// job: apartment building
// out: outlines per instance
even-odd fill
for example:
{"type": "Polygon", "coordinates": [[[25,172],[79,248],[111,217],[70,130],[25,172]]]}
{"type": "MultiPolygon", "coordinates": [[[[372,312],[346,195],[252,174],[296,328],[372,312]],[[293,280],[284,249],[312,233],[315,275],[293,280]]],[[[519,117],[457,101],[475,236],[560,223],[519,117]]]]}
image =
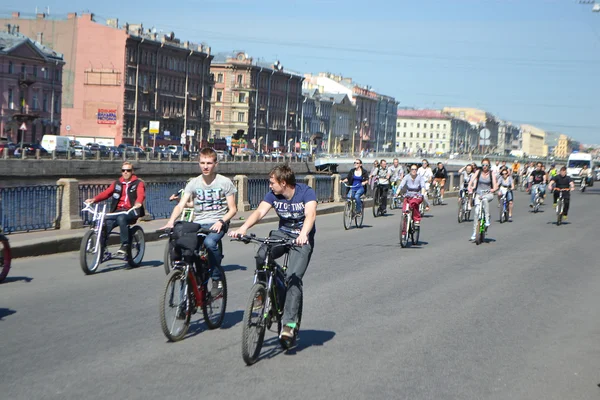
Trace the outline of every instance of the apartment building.
{"type": "Polygon", "coordinates": [[[211,102],[212,108],[210,118],[212,136],[216,138],[232,137],[242,130],[242,136],[234,142],[234,149],[247,147],[259,149],[265,152],[277,149],[289,148],[293,142],[295,147],[299,147],[301,140],[302,82],[304,78],[299,74],[284,69],[280,62],[270,63],[255,61],[245,53],[239,52],[217,54],[211,64],[211,72],[215,80],[211,102]]]}
{"type": "Polygon", "coordinates": [[[34,18],[24,18],[16,11],[10,19],[1,19],[2,25],[18,26],[21,33],[64,54],[65,63],[61,102],[62,118],[59,134],[106,144],[116,144],[123,143],[141,145],[154,144],[178,144],[184,142],[191,148],[198,147],[209,132],[210,97],[212,88],[210,47],[179,40],[173,32],[161,33],[152,28],[147,29],[141,24],[121,24],[115,19],[109,19],[103,24],[97,22],[94,14],[86,13],[79,15],[70,12],[65,18],[50,18],[41,12],[34,18]],[[150,135],[150,121],[159,121],[159,131],[156,136],[150,135]]]}
{"type": "Polygon", "coordinates": [[[436,110],[425,110],[401,109],[397,111],[395,151],[399,153],[418,154],[442,154],[450,151],[450,141],[452,129],[452,117],[444,114],[436,110]]]}
{"type": "Polygon", "coordinates": [[[0,32],[0,136],[5,137],[12,142],[27,142],[38,143],[42,138],[44,134],[57,134],[61,124],[61,106],[63,55],[19,33],[17,27],[9,25],[6,32],[0,32]]]}
{"type": "Polygon", "coordinates": [[[545,142],[546,136],[545,131],[532,125],[525,124],[521,125],[522,139],[522,150],[525,155],[532,156],[546,157],[548,152],[548,147],[545,142]]]}

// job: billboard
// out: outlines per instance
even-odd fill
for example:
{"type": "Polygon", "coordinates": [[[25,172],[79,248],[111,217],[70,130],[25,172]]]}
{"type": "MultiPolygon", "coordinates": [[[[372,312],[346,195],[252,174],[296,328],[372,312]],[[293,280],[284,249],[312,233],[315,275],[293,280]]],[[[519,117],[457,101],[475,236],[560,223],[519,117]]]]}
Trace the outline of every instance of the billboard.
{"type": "Polygon", "coordinates": [[[98,109],[97,116],[97,123],[100,124],[116,124],[117,120],[117,110],[115,109],[98,109]]]}

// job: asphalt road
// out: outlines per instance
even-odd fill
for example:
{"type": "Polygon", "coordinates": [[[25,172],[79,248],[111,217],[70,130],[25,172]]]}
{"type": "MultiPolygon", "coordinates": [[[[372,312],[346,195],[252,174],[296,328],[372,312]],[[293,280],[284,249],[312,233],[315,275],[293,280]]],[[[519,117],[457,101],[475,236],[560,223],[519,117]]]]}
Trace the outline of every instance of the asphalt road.
{"type": "MultiPolygon", "coordinates": [[[[165,280],[162,259],[164,242],[149,243],[142,268],[126,271],[121,263],[105,264],[97,275],[84,276],[79,267],[77,252],[16,260],[6,283],[0,285],[0,399],[254,399],[265,398],[310,399],[600,399],[600,306],[600,273],[596,249],[600,187],[582,194],[574,192],[569,223],[557,228],[551,206],[536,214],[530,213],[524,196],[517,193],[514,223],[493,224],[489,232],[490,242],[479,246],[469,242],[472,223],[457,224],[454,199],[447,199],[447,205],[435,207],[422,224],[421,245],[403,249],[398,244],[399,213],[374,219],[368,212],[363,229],[343,230],[341,213],[317,217],[317,246],[305,280],[305,298],[302,330],[298,348],[289,355],[280,350],[273,333],[268,333],[261,361],[247,368],[241,357],[241,318],[252,279],[254,246],[225,242],[229,297],[224,328],[209,332],[197,314],[185,340],[168,344],[159,325],[158,302],[165,280]]],[[[263,235],[276,225],[270,223],[254,230],[263,235]]]]}

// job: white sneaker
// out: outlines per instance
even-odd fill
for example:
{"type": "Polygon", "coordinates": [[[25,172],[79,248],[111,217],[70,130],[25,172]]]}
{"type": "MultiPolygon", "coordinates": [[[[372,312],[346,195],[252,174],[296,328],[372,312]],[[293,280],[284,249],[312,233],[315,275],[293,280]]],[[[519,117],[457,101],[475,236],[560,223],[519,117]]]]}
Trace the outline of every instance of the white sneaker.
{"type": "Polygon", "coordinates": [[[491,223],[488,221],[486,221],[485,226],[486,228],[490,227],[491,223]]]}
{"type": "Polygon", "coordinates": [[[475,241],[476,240],[476,236],[477,235],[473,234],[470,239],[470,241],[475,241]]]}

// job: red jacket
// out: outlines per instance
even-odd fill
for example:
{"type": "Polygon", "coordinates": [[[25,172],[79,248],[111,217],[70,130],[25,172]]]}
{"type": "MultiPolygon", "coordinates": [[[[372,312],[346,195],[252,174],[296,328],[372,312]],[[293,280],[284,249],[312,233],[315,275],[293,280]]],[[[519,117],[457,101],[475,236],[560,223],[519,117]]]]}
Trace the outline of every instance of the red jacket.
{"type": "MultiPolygon", "coordinates": [[[[128,186],[138,180],[137,175],[132,175],[131,179],[127,183],[121,176],[117,182],[120,182],[124,189],[121,193],[116,208],[118,210],[128,210],[134,206],[128,194],[128,186]]],[[[115,191],[116,182],[113,182],[107,189],[95,197],[94,198],[94,202],[99,202],[112,197],[115,191]]],[[[143,181],[139,181],[137,188],[135,202],[138,203],[144,204],[145,198],[145,187],[143,181]]]]}

